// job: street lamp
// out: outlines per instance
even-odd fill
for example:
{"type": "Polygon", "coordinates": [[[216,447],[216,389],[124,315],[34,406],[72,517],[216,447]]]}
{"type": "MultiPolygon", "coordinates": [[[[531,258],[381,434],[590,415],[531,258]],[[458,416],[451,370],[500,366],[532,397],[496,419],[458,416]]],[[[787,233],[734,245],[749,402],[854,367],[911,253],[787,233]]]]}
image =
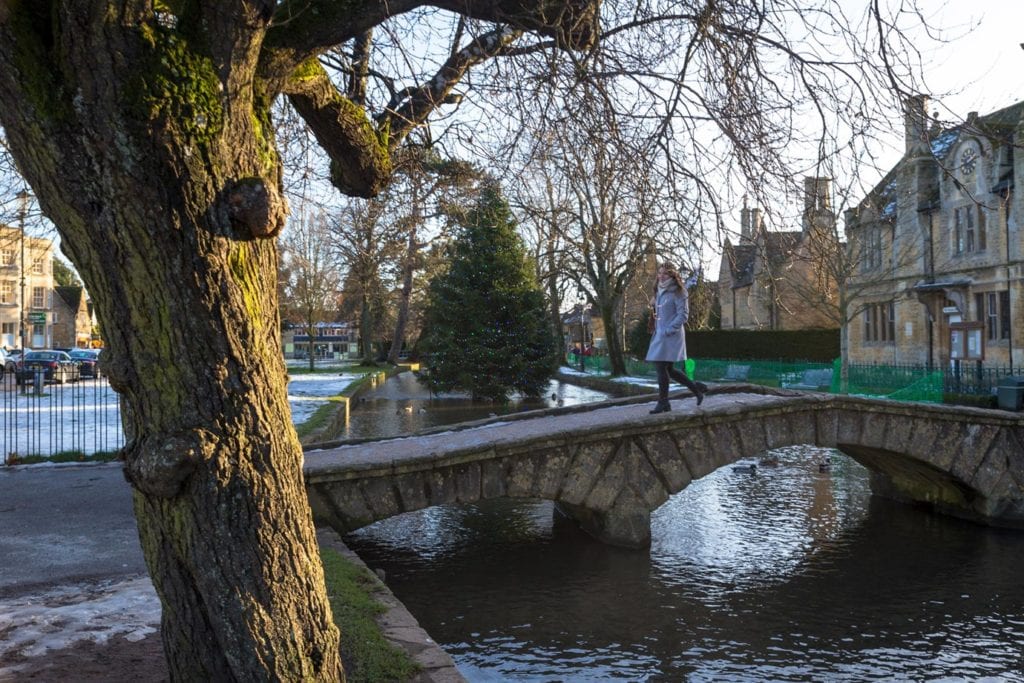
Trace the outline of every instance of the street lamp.
{"type": "Polygon", "coordinates": [[[578,290],[579,311],[580,333],[580,344],[578,357],[581,372],[585,372],[585,356],[584,352],[585,346],[585,332],[583,315],[584,311],[585,296],[583,290],[578,290]]]}
{"type": "Polygon", "coordinates": [[[21,251],[20,258],[20,338],[23,357],[26,347],[26,280],[25,247],[26,238],[25,233],[25,221],[28,205],[29,193],[23,188],[16,196],[19,202],[20,247],[21,251]]]}

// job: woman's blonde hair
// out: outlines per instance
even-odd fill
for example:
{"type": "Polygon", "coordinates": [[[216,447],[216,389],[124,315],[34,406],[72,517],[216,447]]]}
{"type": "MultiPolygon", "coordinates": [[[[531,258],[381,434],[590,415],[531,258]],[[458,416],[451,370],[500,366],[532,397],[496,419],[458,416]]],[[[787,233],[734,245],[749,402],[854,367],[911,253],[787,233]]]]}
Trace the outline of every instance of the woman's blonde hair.
{"type": "MultiPolygon", "coordinates": [[[[684,290],[684,284],[680,274],[673,263],[669,261],[663,261],[658,265],[658,270],[663,270],[671,276],[680,290],[684,290]]],[[[655,288],[658,286],[655,283],[655,288]]]]}

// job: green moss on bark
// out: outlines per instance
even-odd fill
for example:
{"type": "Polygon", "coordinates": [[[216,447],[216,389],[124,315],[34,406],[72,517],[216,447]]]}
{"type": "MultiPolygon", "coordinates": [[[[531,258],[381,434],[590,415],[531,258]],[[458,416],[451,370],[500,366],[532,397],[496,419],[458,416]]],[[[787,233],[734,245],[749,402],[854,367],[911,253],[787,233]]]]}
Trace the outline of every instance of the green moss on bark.
{"type": "Polygon", "coordinates": [[[128,92],[135,101],[128,103],[139,119],[146,121],[161,120],[166,126],[172,126],[195,143],[207,143],[223,130],[222,85],[210,57],[195,49],[191,44],[175,31],[158,26],[144,25],[139,28],[142,49],[148,52],[143,63],[136,71],[136,78],[128,92]]]}

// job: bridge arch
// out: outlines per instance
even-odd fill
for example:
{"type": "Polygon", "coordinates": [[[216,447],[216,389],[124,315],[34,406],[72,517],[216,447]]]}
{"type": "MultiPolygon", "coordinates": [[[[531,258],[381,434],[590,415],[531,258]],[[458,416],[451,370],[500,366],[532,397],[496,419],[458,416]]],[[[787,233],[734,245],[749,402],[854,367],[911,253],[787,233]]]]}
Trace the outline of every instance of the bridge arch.
{"type": "Polygon", "coordinates": [[[470,503],[499,497],[549,499],[590,533],[605,542],[628,547],[644,547],[650,542],[650,515],[672,495],[716,469],[775,448],[804,444],[837,448],[870,469],[875,493],[901,500],[926,503],[943,512],[995,524],[1024,527],[1024,422],[1013,413],[747,388],[706,400],[704,410],[648,415],[649,403],[626,398],[570,411],[542,411],[414,437],[338,445],[306,454],[306,486],[316,520],[344,533],[388,517],[440,504],[470,503]]]}

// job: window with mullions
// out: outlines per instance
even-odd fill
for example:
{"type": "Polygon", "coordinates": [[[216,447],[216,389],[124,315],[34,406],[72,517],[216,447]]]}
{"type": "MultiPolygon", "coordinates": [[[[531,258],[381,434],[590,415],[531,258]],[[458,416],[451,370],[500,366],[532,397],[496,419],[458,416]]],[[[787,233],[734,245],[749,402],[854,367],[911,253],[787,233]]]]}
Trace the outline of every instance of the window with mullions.
{"type": "Polygon", "coordinates": [[[893,343],[895,339],[895,329],[896,325],[895,314],[895,306],[893,301],[868,304],[864,310],[864,342],[880,342],[893,343]]]}
{"type": "Polygon", "coordinates": [[[954,208],[953,219],[953,248],[955,256],[983,251],[987,248],[986,222],[985,214],[981,206],[974,204],[954,208]]]}
{"type": "Polygon", "coordinates": [[[1002,291],[975,293],[975,319],[983,324],[987,341],[995,341],[1009,339],[1011,332],[1010,328],[1011,320],[1010,310],[1009,291],[1002,291]]]}
{"type": "Polygon", "coordinates": [[[861,256],[861,272],[871,271],[880,268],[882,264],[882,230],[876,227],[867,229],[863,236],[863,248],[861,256]]]}

